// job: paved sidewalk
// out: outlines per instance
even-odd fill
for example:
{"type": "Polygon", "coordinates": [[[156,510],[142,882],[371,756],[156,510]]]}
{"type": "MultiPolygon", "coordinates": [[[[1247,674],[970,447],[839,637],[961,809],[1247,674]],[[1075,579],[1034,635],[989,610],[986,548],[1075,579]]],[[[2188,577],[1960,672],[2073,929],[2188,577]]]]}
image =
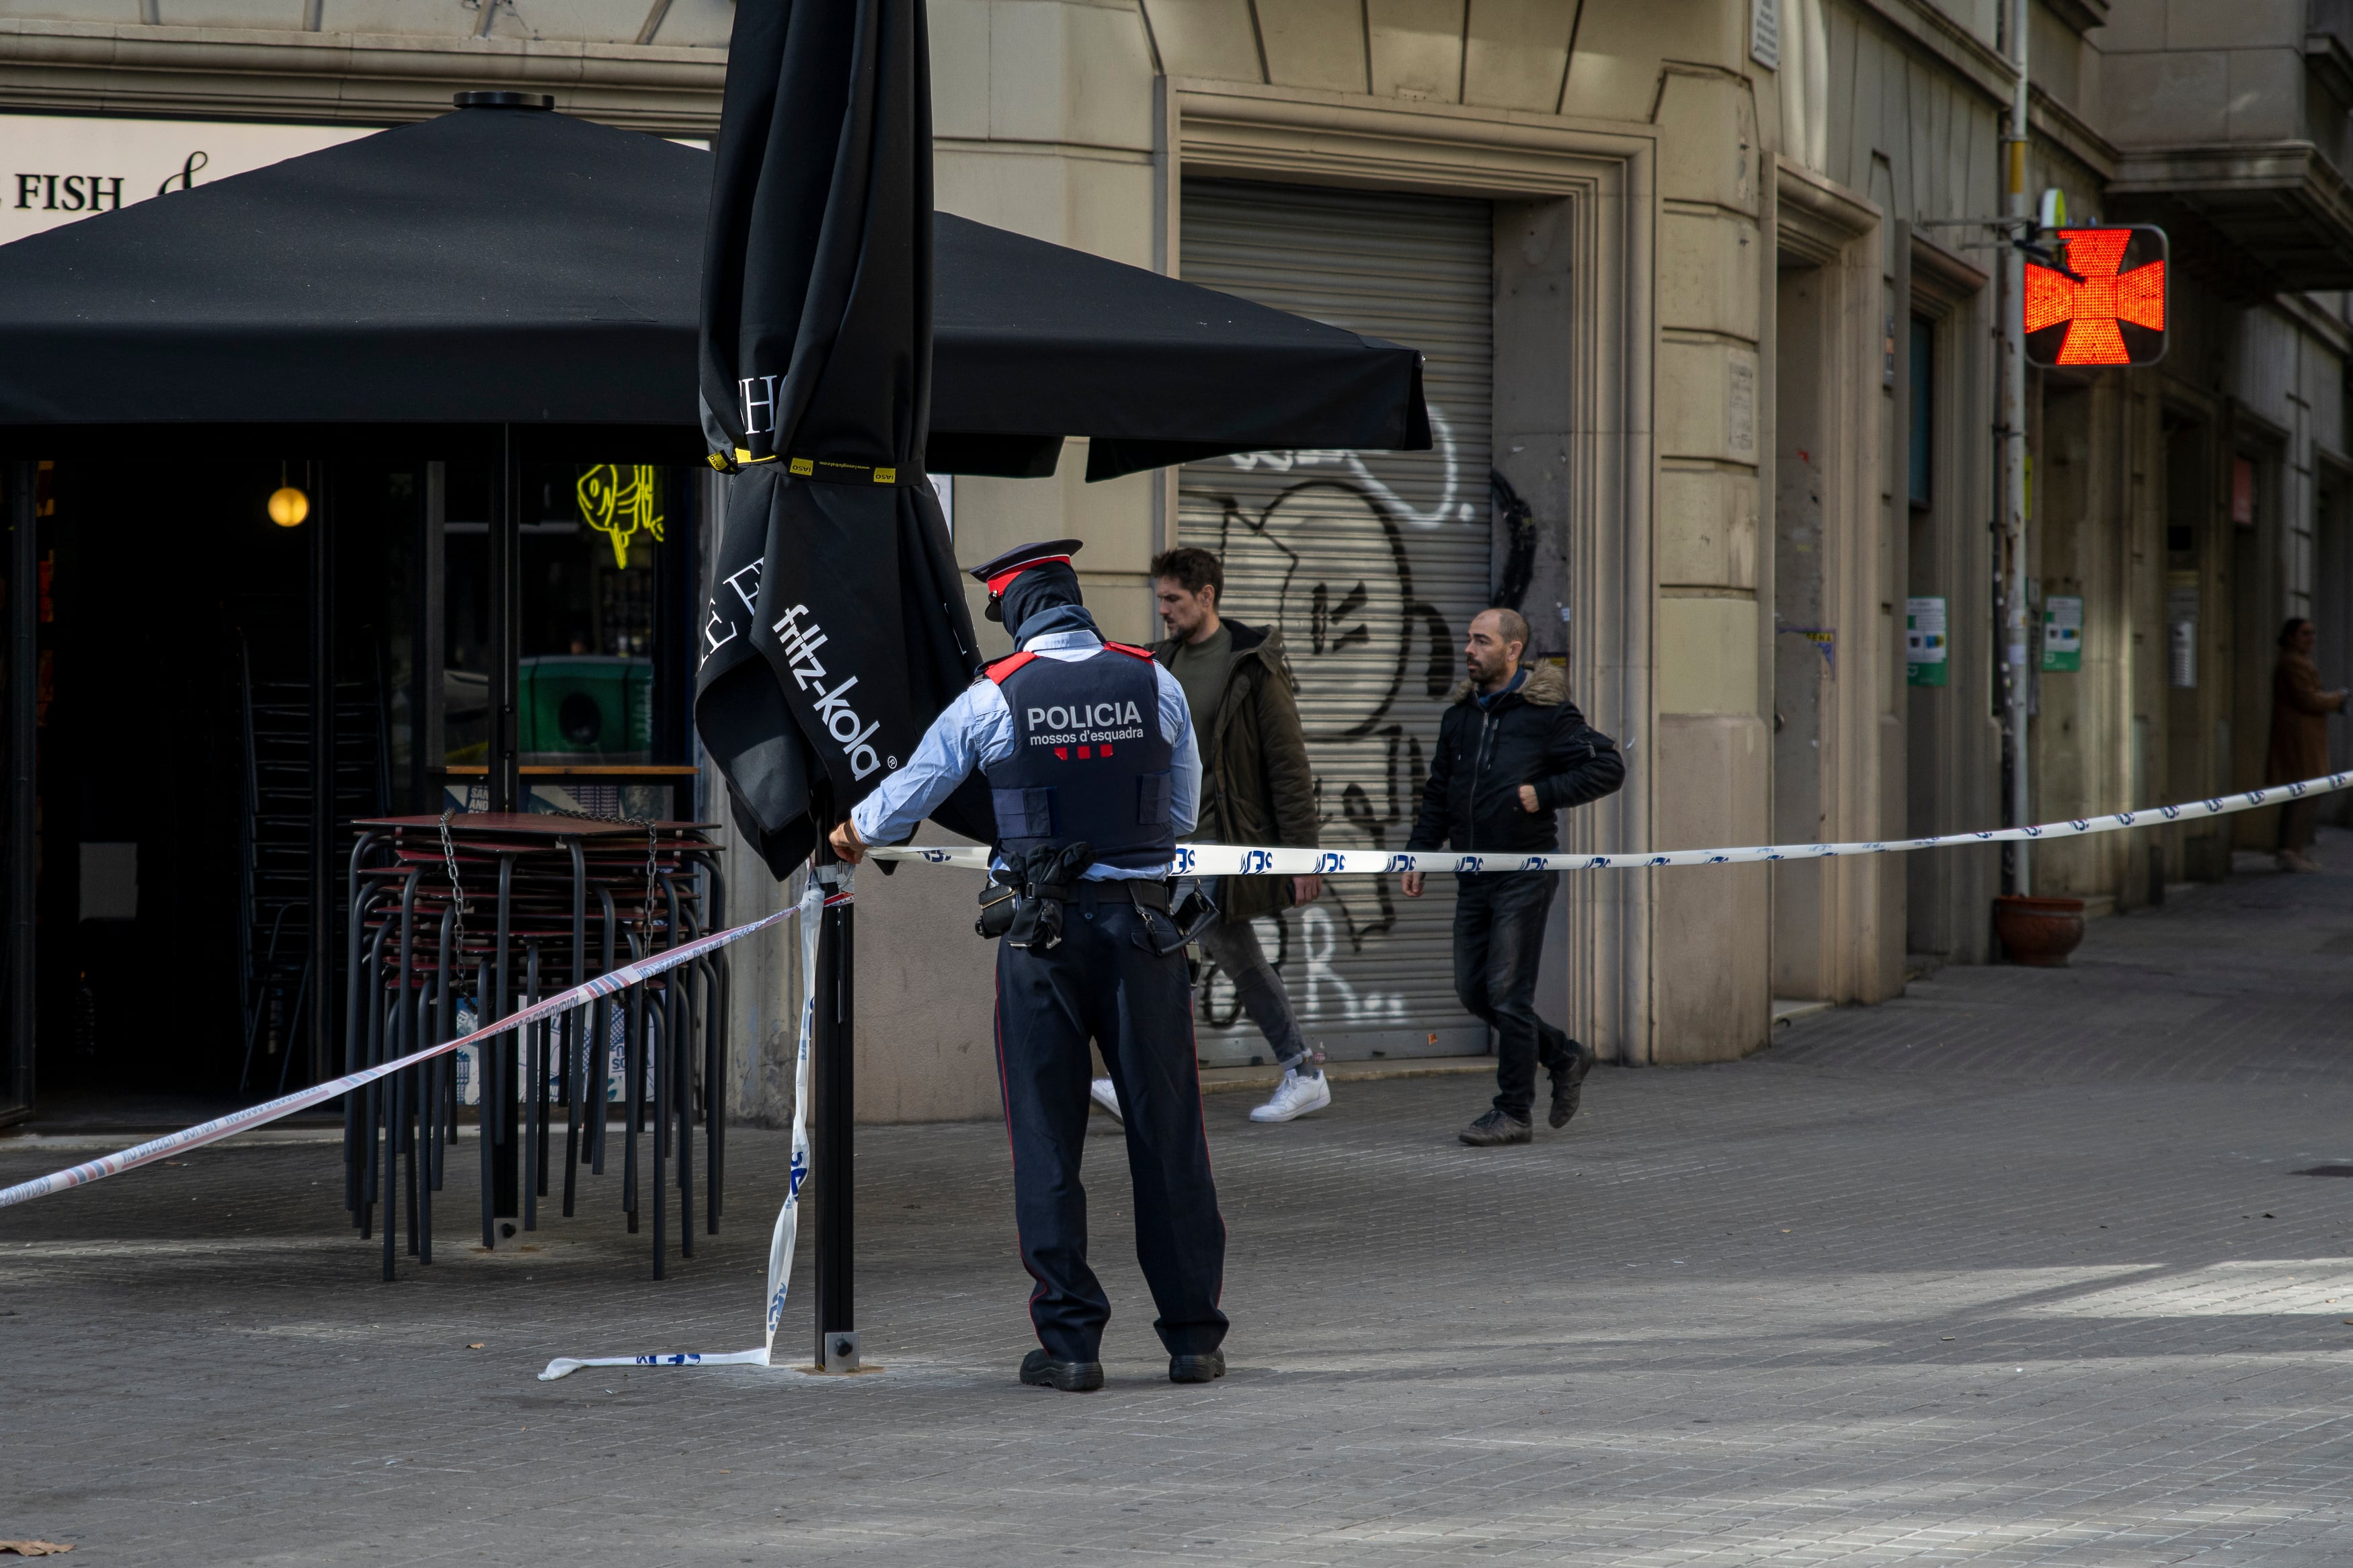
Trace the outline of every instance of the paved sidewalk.
{"type": "MultiPolygon", "coordinates": [[[[2353,1563],[2353,1183],[2293,1173],[2353,1159],[2353,875],[2263,875],[2095,928],[2070,971],[1946,970],[1899,1003],[1801,1020],[1759,1058],[1725,1068],[1597,1072],[1578,1121],[1523,1149],[1470,1152],[1451,1139],[1484,1097],[1460,1078],[1356,1085],[1307,1122],[1257,1128],[1240,1093],[1207,1100],[1229,1232],[1232,1375],[1207,1388],[1166,1384],[1135,1268],[1117,1143],[1093,1144],[1098,1261],[1115,1302],[1106,1391],[1085,1397],[1018,1388],[1011,1374],[1029,1339],[1001,1129],[982,1125],[868,1130],[860,1142],[861,1316],[874,1373],[852,1379],[674,1368],[533,1381],[550,1355],[751,1345],[780,1141],[737,1132],[728,1233],[660,1285],[603,1204],[486,1258],[449,1234],[445,1262],[377,1284],[374,1251],[342,1227],[338,1154],[315,1144],[222,1150],[0,1214],[0,1536],[78,1542],[71,1563],[827,1563],[1031,1565],[1040,1563],[1745,1564],[2353,1563]]],[[[806,1353],[807,1248],[786,1342],[806,1353]]],[[[0,1182],[40,1169],[39,1152],[0,1150],[0,1182]]],[[[2353,868],[2353,837],[2329,834],[2323,861],[2353,868]]]]}

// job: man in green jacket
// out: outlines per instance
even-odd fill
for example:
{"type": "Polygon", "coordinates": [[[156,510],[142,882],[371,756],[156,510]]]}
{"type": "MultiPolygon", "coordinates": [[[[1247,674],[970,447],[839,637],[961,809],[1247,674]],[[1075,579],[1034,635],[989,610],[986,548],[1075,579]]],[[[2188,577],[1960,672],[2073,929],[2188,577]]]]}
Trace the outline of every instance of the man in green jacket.
{"type": "MultiPolygon", "coordinates": [[[[1252,627],[1219,616],[1223,565],[1215,552],[1182,547],[1161,554],[1151,563],[1158,610],[1170,635],[1153,650],[1183,686],[1202,753],[1203,782],[1197,837],[1205,841],[1253,846],[1317,847],[1318,836],[1312,773],[1287,659],[1277,629],[1252,627]]],[[[1320,897],[1319,877],[1222,877],[1214,893],[1220,915],[1198,938],[1204,955],[1222,970],[1284,1073],[1270,1100],[1250,1112],[1257,1122],[1288,1121],[1330,1104],[1329,1085],[1250,922],[1320,897]]],[[[1097,1101],[1119,1114],[1108,1079],[1094,1084],[1097,1101]]]]}

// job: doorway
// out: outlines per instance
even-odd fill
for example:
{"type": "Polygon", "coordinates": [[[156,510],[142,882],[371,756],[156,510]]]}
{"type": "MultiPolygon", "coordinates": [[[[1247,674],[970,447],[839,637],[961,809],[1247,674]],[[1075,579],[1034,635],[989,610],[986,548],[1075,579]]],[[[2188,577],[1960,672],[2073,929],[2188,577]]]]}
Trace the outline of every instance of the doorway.
{"type": "MultiPolygon", "coordinates": [[[[1773,842],[1814,844],[1826,838],[1829,816],[1827,796],[1837,651],[1835,626],[1828,610],[1826,401],[1823,394],[1827,278],[1822,267],[1785,265],[1778,274],[1776,387],[1777,432],[1773,596],[1773,842]]],[[[1825,861],[1796,861],[1773,868],[1773,994],[1785,999],[1825,998],[1833,982],[1827,972],[1825,861]]]]}
{"type": "MultiPolygon", "coordinates": [[[[2280,462],[2277,451],[2243,444],[2229,458],[2222,527],[2228,539],[2229,669],[2224,725],[2216,731],[2221,789],[2233,792],[2254,788],[2265,782],[2277,635],[2285,609],[2278,565],[2280,462]]],[[[2236,847],[2270,851],[2277,845],[2279,813],[2268,807],[2232,817],[2236,847]]]]}
{"type": "MultiPolygon", "coordinates": [[[[1392,850],[1405,845],[1426,769],[1425,751],[1459,679],[1459,643],[1471,618],[1495,600],[1490,513],[1494,363],[1494,204],[1457,198],[1191,179],[1185,181],[1182,271],[1187,280],[1422,349],[1434,447],[1428,453],[1248,453],[1188,464],[1177,472],[1177,541],[1218,552],[1225,565],[1224,607],[1241,623],[1280,627],[1293,672],[1326,846],[1392,850]]],[[[1261,918],[1258,930],[1305,1029],[1335,1060],[1472,1055],[1490,1049],[1486,1026],[1464,1012],[1455,994],[1450,943],[1451,887],[1407,901],[1378,880],[1341,881],[1314,904],[1261,918]]],[[[1204,1067],[1257,1064],[1265,1046],[1241,1012],[1229,976],[1205,971],[1194,998],[1197,1056],[1204,1067]]]]}
{"type": "MultiPolygon", "coordinates": [[[[2215,695],[2228,688],[2228,677],[2217,659],[2228,639],[2217,627],[2228,618],[2214,610],[2223,578],[2217,565],[2226,541],[2218,540],[2210,425],[2189,413],[2168,408],[2162,416],[2165,533],[2166,729],[2163,800],[2201,799],[2226,786],[2228,719],[2215,695]]],[[[2221,826],[2209,822],[2182,828],[2176,864],[2168,872],[2189,880],[2216,881],[2228,873],[2229,855],[2221,826]]]]}
{"type": "MultiPolygon", "coordinates": [[[[2348,539],[2348,501],[2353,491],[2345,470],[2324,465],[2319,471],[2315,519],[2316,555],[2310,613],[2317,637],[2316,656],[2324,689],[2353,689],[2353,539],[2348,539]]],[[[2353,723],[2337,721],[2328,726],[2331,772],[2353,771],[2353,723]]],[[[2341,791],[2321,803],[2322,820],[2353,826],[2353,791],[2341,791]]]]}
{"type": "MultiPolygon", "coordinates": [[[[248,879],[307,912],[308,869],[270,853],[253,866],[248,842],[290,789],[297,835],[307,817],[311,541],[327,498],[315,468],[273,458],[218,455],[186,463],[58,461],[44,520],[44,655],[38,723],[37,1088],[42,1125],[78,1125],[102,1100],[111,1125],[169,1125],[185,1112],[237,1102],[242,1076],[254,1099],[311,1080],[311,1065],[290,1066],[302,998],[273,995],[256,1039],[260,1078],[243,1072],[248,879]],[[303,516],[273,523],[267,499],[290,489],[304,495],[303,516]]],[[[375,700],[381,621],[353,617],[336,654],[375,700]]],[[[379,582],[392,567],[357,529],[342,562],[348,582],[379,582]]],[[[371,773],[353,769],[344,809],[372,811],[386,805],[371,773]]],[[[300,955],[308,938],[280,921],[280,942],[300,955]]]]}
{"type": "Polygon", "coordinates": [[[514,464],[507,516],[514,562],[499,618],[486,565],[496,464],[435,461],[379,447],[312,462],[261,453],[261,439],[230,451],[179,447],[126,461],[67,458],[44,467],[38,523],[37,821],[29,878],[36,911],[28,1083],[16,1093],[42,1130],[174,1128],[343,1070],[341,917],[355,820],[442,807],[481,809],[491,619],[512,627],[512,689],[525,808],[636,818],[688,815],[692,600],[700,488],[683,468],[628,463],[633,443],[514,464]]]}

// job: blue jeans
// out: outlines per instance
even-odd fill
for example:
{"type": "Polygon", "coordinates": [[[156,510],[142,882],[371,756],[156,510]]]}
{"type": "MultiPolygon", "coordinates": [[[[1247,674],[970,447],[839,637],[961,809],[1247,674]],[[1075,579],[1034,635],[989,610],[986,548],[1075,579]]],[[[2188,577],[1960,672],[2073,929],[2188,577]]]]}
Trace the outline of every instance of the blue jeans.
{"type": "Polygon", "coordinates": [[[1240,1004],[1264,1037],[1282,1068],[1314,1068],[1310,1048],[1302,1033],[1281,981],[1267,959],[1250,921],[1219,919],[1202,931],[1198,940],[1205,955],[1223,971],[1233,984],[1240,1004]]]}
{"type": "Polygon", "coordinates": [[[1534,995],[1546,928],[1559,874],[1530,871],[1459,876],[1454,931],[1455,988],[1463,1005],[1494,1030],[1499,1089],[1493,1107],[1523,1121],[1530,1120],[1537,1062],[1556,1070],[1572,1059],[1572,1045],[1566,1033],[1536,1016],[1534,995]]]}

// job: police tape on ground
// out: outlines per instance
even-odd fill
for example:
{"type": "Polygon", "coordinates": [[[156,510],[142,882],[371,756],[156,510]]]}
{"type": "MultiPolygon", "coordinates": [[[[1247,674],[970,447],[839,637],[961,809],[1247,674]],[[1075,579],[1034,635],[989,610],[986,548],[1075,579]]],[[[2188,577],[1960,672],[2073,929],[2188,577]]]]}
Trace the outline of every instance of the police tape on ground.
{"type": "MultiPolygon", "coordinates": [[[[765,1341],[760,1348],[729,1352],[661,1352],[618,1356],[553,1359],[538,1375],[541,1381],[554,1381],[585,1367],[673,1365],[677,1366],[770,1365],[775,1339],[786,1303],[797,1230],[797,1199],[812,1168],[805,1113],[810,1084],[817,986],[805,984],[795,1068],[789,1169],[786,1192],[772,1233],[765,1287],[765,1341]]],[[[818,911],[822,907],[849,901],[851,896],[848,868],[841,868],[838,889],[828,895],[825,885],[812,876],[796,911],[800,917],[801,975],[815,975],[819,931],[818,911]]]]}

